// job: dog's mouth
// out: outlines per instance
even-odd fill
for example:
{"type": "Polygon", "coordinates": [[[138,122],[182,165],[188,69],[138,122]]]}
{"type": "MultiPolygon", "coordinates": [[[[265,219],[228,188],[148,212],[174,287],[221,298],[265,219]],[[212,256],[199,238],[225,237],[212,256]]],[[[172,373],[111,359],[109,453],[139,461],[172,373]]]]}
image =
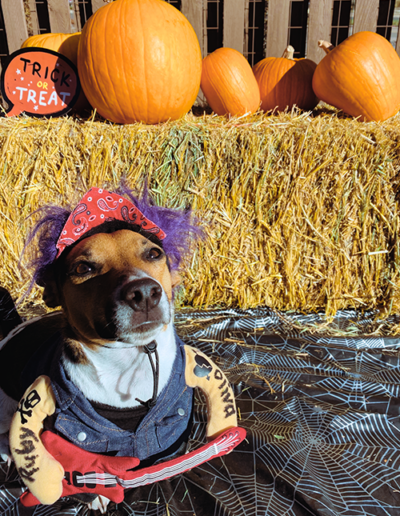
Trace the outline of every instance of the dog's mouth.
{"type": "Polygon", "coordinates": [[[104,292],[98,288],[91,298],[87,310],[81,308],[76,317],[70,317],[69,322],[71,327],[76,335],[77,340],[107,344],[120,342],[132,345],[145,345],[154,340],[161,331],[171,322],[173,315],[173,301],[169,299],[161,284],[153,279],[144,275],[137,277],[122,277],[117,283],[117,287],[104,292]]]}
{"type": "Polygon", "coordinates": [[[167,307],[158,306],[152,310],[140,312],[136,312],[126,305],[114,304],[113,306],[109,306],[104,317],[94,323],[94,328],[97,334],[102,340],[123,342],[129,344],[136,344],[143,345],[143,342],[152,340],[164,327],[170,323],[172,315],[167,307]]]}
{"type": "Polygon", "coordinates": [[[142,346],[147,344],[156,338],[157,335],[165,328],[165,324],[153,321],[146,321],[130,328],[123,330],[117,328],[113,325],[109,324],[105,326],[96,325],[96,331],[101,339],[113,344],[113,348],[116,343],[124,345],[135,346],[142,346]]]}

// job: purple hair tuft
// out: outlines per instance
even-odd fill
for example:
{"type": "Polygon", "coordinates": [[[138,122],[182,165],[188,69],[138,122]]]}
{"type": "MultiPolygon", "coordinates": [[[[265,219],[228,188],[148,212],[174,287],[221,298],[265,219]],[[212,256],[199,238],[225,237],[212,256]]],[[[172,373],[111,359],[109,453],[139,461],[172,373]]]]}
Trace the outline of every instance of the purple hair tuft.
{"type": "MultiPolygon", "coordinates": [[[[127,197],[134,203],[143,214],[162,229],[167,235],[162,242],[164,250],[170,261],[170,265],[173,270],[179,269],[183,259],[189,255],[192,245],[196,241],[204,237],[204,233],[197,220],[192,215],[191,210],[178,210],[156,206],[153,202],[146,186],[140,199],[134,196],[128,187],[123,184],[116,192],[127,197]]],[[[42,285],[55,260],[57,253],[56,244],[64,226],[73,208],[48,205],[34,212],[42,215],[29,235],[23,251],[37,238],[36,254],[29,265],[34,269],[33,277],[28,289],[28,293],[35,283],[42,285]]]]}
{"type": "Polygon", "coordinates": [[[154,204],[145,185],[141,199],[134,196],[127,187],[123,185],[117,192],[129,198],[145,216],[158,226],[166,233],[166,237],[162,242],[164,250],[169,258],[172,269],[178,269],[184,257],[189,255],[191,247],[193,242],[204,238],[204,231],[199,225],[199,221],[193,217],[190,209],[174,209],[161,207],[154,204]]]}

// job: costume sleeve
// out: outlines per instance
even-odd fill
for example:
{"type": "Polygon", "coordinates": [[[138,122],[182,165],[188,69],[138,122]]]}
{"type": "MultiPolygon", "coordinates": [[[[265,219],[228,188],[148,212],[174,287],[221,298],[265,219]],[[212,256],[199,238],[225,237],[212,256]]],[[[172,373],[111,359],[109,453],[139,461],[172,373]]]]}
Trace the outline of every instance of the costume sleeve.
{"type": "Polygon", "coordinates": [[[10,432],[10,449],[18,471],[22,479],[33,495],[43,504],[51,504],[60,498],[62,491],[62,482],[64,475],[64,470],[60,463],[47,451],[42,442],[40,436],[43,426],[43,422],[46,417],[54,413],[56,406],[55,397],[51,385],[50,379],[46,376],[40,376],[25,392],[11,423],[10,432]]]}
{"type": "Polygon", "coordinates": [[[204,393],[206,397],[208,413],[207,436],[210,439],[214,438],[229,428],[237,426],[237,416],[235,400],[233,391],[224,373],[207,356],[197,349],[189,346],[185,345],[186,360],[185,377],[187,385],[192,388],[199,387],[204,393]]]}

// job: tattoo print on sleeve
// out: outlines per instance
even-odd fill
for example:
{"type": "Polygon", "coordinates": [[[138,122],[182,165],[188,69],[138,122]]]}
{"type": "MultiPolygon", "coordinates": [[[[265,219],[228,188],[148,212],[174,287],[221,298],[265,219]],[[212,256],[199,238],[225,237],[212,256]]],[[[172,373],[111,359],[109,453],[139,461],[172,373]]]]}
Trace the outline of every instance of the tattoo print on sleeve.
{"type": "Polygon", "coordinates": [[[212,365],[207,359],[202,356],[196,354],[195,359],[196,365],[193,371],[194,375],[198,377],[207,377],[207,380],[210,380],[210,376],[209,376],[212,370],[212,365]]]}
{"type": "Polygon", "coordinates": [[[193,370],[194,375],[200,378],[205,376],[209,382],[212,375],[217,382],[221,382],[218,386],[220,393],[221,399],[224,405],[225,419],[235,414],[236,414],[235,403],[228,381],[222,371],[209,361],[203,355],[196,354],[195,359],[196,365],[193,370]]]}
{"type": "Polygon", "coordinates": [[[38,455],[33,454],[36,450],[35,443],[39,443],[39,439],[33,431],[26,427],[20,427],[21,434],[19,436],[20,444],[20,448],[14,448],[14,452],[18,455],[24,455],[24,466],[18,468],[18,472],[21,477],[26,481],[33,482],[35,481],[34,474],[38,472],[39,468],[35,466],[38,455]]]}
{"type": "Polygon", "coordinates": [[[28,421],[27,417],[32,417],[32,410],[41,400],[40,396],[36,390],[32,390],[26,397],[27,398],[22,398],[17,409],[21,416],[21,423],[25,425],[28,421]]]}

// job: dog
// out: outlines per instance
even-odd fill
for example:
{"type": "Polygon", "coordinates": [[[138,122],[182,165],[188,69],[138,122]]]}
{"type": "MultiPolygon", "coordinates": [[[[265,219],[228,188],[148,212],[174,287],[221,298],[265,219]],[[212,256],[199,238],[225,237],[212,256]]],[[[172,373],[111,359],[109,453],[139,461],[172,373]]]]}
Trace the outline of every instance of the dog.
{"type": "MultiPolygon", "coordinates": [[[[79,241],[45,279],[43,298],[48,307],[52,308],[61,306],[67,323],[68,336],[65,340],[61,360],[69,378],[89,401],[118,409],[134,409],[153,397],[153,371],[144,347],[152,342],[156,342],[159,355],[159,368],[157,396],[161,393],[170,378],[177,351],[177,344],[173,327],[173,291],[180,282],[179,273],[170,269],[166,254],[160,245],[131,229],[128,222],[120,223],[109,221],[105,232],[96,233],[79,241]]],[[[0,405],[2,414],[0,431],[3,435],[8,430],[12,416],[16,409],[16,402],[1,391],[0,405]]],[[[3,438],[3,453],[7,452],[3,438]]]]}
{"type": "MultiPolygon", "coordinates": [[[[169,243],[164,230],[142,213],[147,211],[156,219],[166,218],[164,228],[173,233],[173,226],[192,238],[197,233],[186,212],[167,212],[161,208],[150,209],[143,204],[140,211],[132,196],[128,199],[101,189],[92,188],[82,199],[74,210],[45,216],[33,233],[45,228],[39,244],[40,254],[36,262],[35,282],[44,287],[43,298],[49,308],[61,307],[62,311],[46,316],[47,326],[38,331],[47,338],[43,344],[36,331],[36,344],[30,347],[27,343],[19,355],[25,357],[17,373],[9,364],[4,374],[12,384],[16,377],[23,379],[17,396],[4,379],[0,379],[0,439],[1,453],[9,454],[7,433],[16,411],[27,418],[34,404],[18,403],[18,398],[35,378],[43,374],[50,376],[58,406],[58,414],[46,419],[45,426],[90,452],[136,457],[144,464],[151,464],[182,452],[189,435],[193,402],[193,390],[185,381],[185,357],[184,348],[174,329],[174,293],[181,281],[178,268],[182,253],[177,245],[169,243]]],[[[226,382],[221,372],[215,367],[215,378],[224,382],[219,384],[226,420],[223,424],[228,428],[236,425],[233,394],[225,388],[226,382]]],[[[30,322],[21,324],[6,337],[0,345],[3,355],[13,349],[12,342],[35,324],[30,322]]],[[[206,382],[213,367],[205,358],[195,354],[195,375],[206,382]]],[[[108,499],[103,496],[88,495],[80,497],[94,509],[106,510],[108,499]]]]}

